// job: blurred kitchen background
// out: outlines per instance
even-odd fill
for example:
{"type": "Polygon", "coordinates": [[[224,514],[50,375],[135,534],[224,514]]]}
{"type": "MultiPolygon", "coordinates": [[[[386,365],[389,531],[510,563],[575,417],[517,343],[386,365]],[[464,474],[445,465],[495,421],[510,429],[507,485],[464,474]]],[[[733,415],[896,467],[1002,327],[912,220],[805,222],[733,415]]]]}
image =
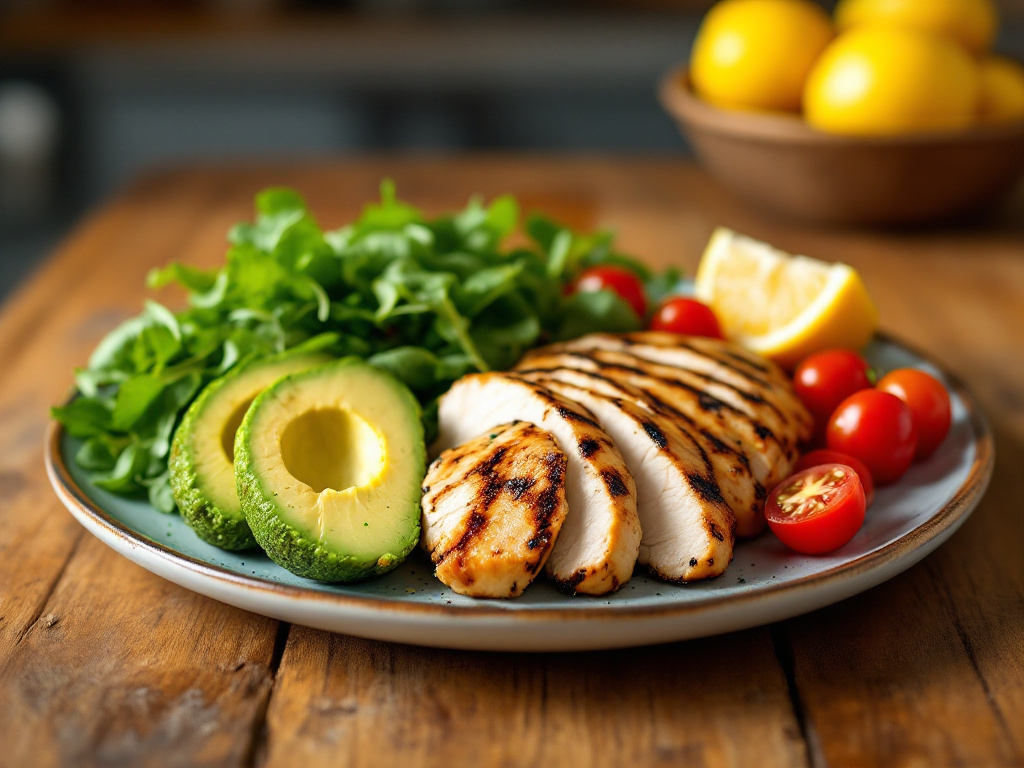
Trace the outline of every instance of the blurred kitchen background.
{"type": "MultiPolygon", "coordinates": [[[[294,156],[367,151],[431,152],[510,150],[518,151],[687,153],[685,143],[654,97],[656,80],[671,66],[686,59],[700,19],[711,0],[204,0],[0,0],[0,300],[42,259],[82,213],[148,167],[205,159],[263,155],[294,156]]],[[[1024,0],[1001,0],[1003,26],[997,50],[1024,59],[1024,0]]]]}

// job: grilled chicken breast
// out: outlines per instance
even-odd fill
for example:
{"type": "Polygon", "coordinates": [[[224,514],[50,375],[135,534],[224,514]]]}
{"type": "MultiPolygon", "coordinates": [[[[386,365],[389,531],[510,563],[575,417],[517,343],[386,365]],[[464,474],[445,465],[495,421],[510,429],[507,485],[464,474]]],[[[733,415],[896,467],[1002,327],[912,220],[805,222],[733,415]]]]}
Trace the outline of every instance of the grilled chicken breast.
{"type": "Polygon", "coordinates": [[[594,415],[619,449],[636,483],[638,512],[643,533],[637,562],[665,581],[685,582],[714,577],[724,572],[732,557],[735,519],[720,491],[707,456],[695,440],[669,420],[660,419],[631,400],[609,396],[550,377],[540,376],[539,380],[548,388],[585,407],[594,415]]]}
{"type": "Polygon", "coordinates": [[[566,456],[566,499],[569,510],[544,570],[563,590],[598,595],[614,591],[629,580],[640,548],[641,528],[637,515],[635,483],[617,448],[589,411],[543,386],[512,374],[486,373],[466,376],[456,382],[439,402],[439,436],[432,449],[435,454],[462,444],[480,434],[482,430],[517,420],[530,422],[550,433],[566,456]]]}
{"type": "Polygon", "coordinates": [[[574,352],[554,355],[549,357],[531,356],[526,371],[536,367],[553,368],[561,367],[599,373],[613,381],[639,388],[650,399],[662,406],[685,414],[700,428],[720,436],[723,442],[731,445],[748,458],[754,476],[764,487],[770,487],[787,476],[796,458],[795,452],[790,456],[790,449],[775,438],[767,427],[743,413],[701,390],[673,379],[666,379],[652,374],[642,360],[632,364],[599,360],[599,353],[574,352]]]}
{"type": "MultiPolygon", "coordinates": [[[[735,535],[739,537],[752,537],[761,533],[765,526],[763,507],[767,494],[764,488],[753,476],[746,456],[706,428],[700,428],[685,414],[667,408],[639,389],[610,379],[595,371],[587,371],[558,366],[551,368],[529,368],[520,373],[549,387],[555,382],[563,382],[609,397],[632,402],[646,411],[655,424],[668,433],[681,433],[680,440],[693,440],[707,458],[717,483],[736,521],[735,535]]],[[[643,493],[639,493],[638,508],[645,537],[647,536],[647,526],[643,524],[643,493]]]]}
{"type": "Polygon", "coordinates": [[[777,366],[730,342],[700,337],[686,337],[660,332],[640,332],[631,334],[593,334],[538,350],[534,354],[547,354],[551,352],[586,352],[592,350],[605,350],[625,353],[640,359],[689,371],[698,376],[717,392],[725,392],[731,388],[744,400],[753,404],[763,402],[784,419],[785,428],[780,428],[780,437],[786,438],[791,434],[798,444],[807,441],[813,433],[813,421],[797,397],[785,373],[777,366]]]}
{"type": "Polygon", "coordinates": [[[444,452],[429,465],[423,488],[421,545],[435,562],[437,578],[460,594],[477,597],[517,597],[533,580],[548,559],[567,512],[565,488],[566,458],[551,435],[526,421],[496,426],[477,438],[444,452]]]}

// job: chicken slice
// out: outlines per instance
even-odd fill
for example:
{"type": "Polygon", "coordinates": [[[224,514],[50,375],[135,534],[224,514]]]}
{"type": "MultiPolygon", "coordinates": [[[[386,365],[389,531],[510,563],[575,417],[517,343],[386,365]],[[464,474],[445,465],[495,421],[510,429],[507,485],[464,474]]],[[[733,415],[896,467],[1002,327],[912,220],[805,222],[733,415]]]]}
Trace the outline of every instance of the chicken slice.
{"type": "Polygon", "coordinates": [[[642,369],[647,375],[678,383],[690,390],[703,393],[708,398],[748,417],[760,427],[759,434],[764,434],[766,440],[777,443],[787,455],[798,456],[800,442],[796,425],[787,419],[777,407],[758,396],[745,393],[730,386],[688,370],[647,360],[628,353],[608,350],[593,350],[584,353],[602,365],[619,366],[642,369]]]}
{"type": "Polygon", "coordinates": [[[656,332],[645,332],[627,335],[592,334],[570,341],[546,347],[533,354],[546,354],[550,352],[587,352],[599,350],[622,353],[639,359],[689,372],[688,382],[706,385],[709,392],[741,409],[766,405],[770,412],[765,415],[778,435],[799,443],[805,443],[813,435],[813,420],[796,395],[787,376],[777,367],[764,359],[757,370],[731,357],[737,345],[724,341],[680,336],[656,332]]]}
{"type": "Polygon", "coordinates": [[[597,595],[615,591],[629,580],[638,554],[642,530],[637,516],[635,483],[618,450],[588,410],[536,383],[507,373],[470,374],[456,381],[439,403],[439,436],[433,447],[434,453],[465,443],[485,429],[515,420],[528,421],[552,434],[566,457],[566,498],[569,510],[544,571],[565,591],[597,595]]]}
{"type": "Polygon", "coordinates": [[[551,435],[532,424],[520,421],[494,427],[475,439],[444,452],[429,466],[423,488],[421,546],[431,555],[437,578],[460,594],[476,597],[517,597],[531,583],[548,558],[567,512],[565,493],[566,458],[551,435]]]}
{"type": "Polygon", "coordinates": [[[547,357],[535,355],[521,364],[527,370],[538,367],[549,368],[561,367],[596,372],[612,380],[639,388],[654,402],[685,414],[696,424],[712,433],[744,454],[748,459],[755,478],[768,489],[788,475],[797,457],[796,449],[785,445],[775,438],[768,429],[755,420],[699,389],[674,380],[667,380],[651,374],[647,368],[639,362],[635,365],[611,364],[598,361],[585,352],[558,354],[547,357]]]}
{"type": "MultiPolygon", "coordinates": [[[[710,462],[711,469],[726,501],[736,520],[735,536],[743,538],[759,535],[765,528],[763,508],[767,494],[764,488],[753,476],[747,457],[706,428],[700,428],[687,415],[668,408],[637,388],[608,378],[595,371],[576,370],[558,366],[549,369],[531,368],[519,373],[552,388],[554,382],[562,382],[613,398],[630,401],[645,409],[665,431],[682,433],[677,439],[694,441],[710,462]]],[[[647,536],[647,526],[643,524],[642,493],[638,503],[643,531],[647,536]]]]}
{"type": "Polygon", "coordinates": [[[585,407],[594,415],[619,449],[636,483],[638,512],[642,531],[638,562],[664,581],[689,582],[717,576],[724,572],[732,557],[735,519],[715,479],[708,458],[697,443],[668,419],[658,418],[631,400],[608,396],[552,378],[541,380],[546,387],[585,407]]]}

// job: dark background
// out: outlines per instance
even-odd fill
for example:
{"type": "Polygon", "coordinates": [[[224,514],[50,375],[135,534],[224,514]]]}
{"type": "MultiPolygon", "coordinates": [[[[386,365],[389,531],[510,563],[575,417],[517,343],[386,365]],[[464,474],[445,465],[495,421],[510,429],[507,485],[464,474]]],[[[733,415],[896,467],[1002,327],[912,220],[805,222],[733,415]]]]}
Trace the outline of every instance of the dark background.
{"type": "MultiPolygon", "coordinates": [[[[687,152],[686,145],[654,97],[655,82],[670,67],[686,59],[701,16],[711,0],[579,1],[559,0],[289,0],[0,0],[0,299],[49,251],[82,212],[149,167],[207,158],[316,155],[368,151],[543,150],[565,152],[687,152]]],[[[1024,58],[1024,0],[1002,0],[1003,29],[996,48],[1024,58]]]]}

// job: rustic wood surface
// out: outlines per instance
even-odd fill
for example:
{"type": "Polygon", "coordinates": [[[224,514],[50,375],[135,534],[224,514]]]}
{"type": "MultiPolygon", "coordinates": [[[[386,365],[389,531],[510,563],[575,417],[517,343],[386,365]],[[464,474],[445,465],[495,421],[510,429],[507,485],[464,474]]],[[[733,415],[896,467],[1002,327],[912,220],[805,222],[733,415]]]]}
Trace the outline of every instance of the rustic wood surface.
{"type": "Polygon", "coordinates": [[[89,219],[0,313],[0,765],[222,766],[357,765],[1018,766],[1024,764],[1024,218],[1024,197],[982,222],[936,231],[890,233],[820,230],[774,219],[741,205],[687,162],[662,159],[519,158],[377,159],[170,171],[149,176],[89,219]],[[654,263],[693,269],[712,227],[721,223],[795,251],[846,261],[861,271],[881,310],[883,328],[942,362],[969,383],[996,431],[997,459],[992,486],[971,518],[951,540],[917,567],[860,596],[804,617],[731,635],[651,648],[596,653],[533,655],[451,652],[366,641],[288,625],[230,608],[170,584],[121,558],[78,527],[47,486],[41,456],[48,409],[70,385],[70,371],[115,322],[140,310],[146,270],[174,258],[209,265],[221,259],[227,226],[251,215],[252,194],[268,184],[299,187],[325,225],[337,225],[354,216],[385,175],[394,177],[403,196],[434,212],[459,206],[473,193],[516,192],[529,208],[543,209],[577,227],[614,226],[624,248],[654,263]]]}

